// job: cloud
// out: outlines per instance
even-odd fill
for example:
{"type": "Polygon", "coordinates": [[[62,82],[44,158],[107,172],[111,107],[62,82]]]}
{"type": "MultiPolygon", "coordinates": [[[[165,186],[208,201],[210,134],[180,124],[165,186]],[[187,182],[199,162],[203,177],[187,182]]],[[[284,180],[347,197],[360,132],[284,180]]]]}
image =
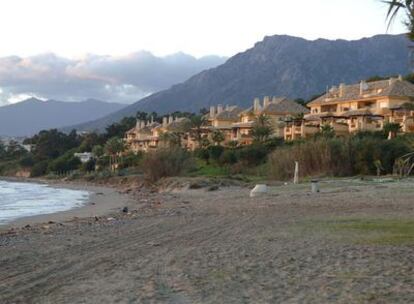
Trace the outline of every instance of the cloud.
{"type": "Polygon", "coordinates": [[[64,58],[51,53],[24,58],[13,56],[0,58],[0,106],[16,102],[30,96],[45,99],[52,99],[66,101],[78,101],[91,98],[114,102],[129,103],[135,102],[141,98],[180,82],[205,69],[217,66],[225,61],[224,57],[212,56],[203,57],[198,59],[183,53],[179,53],[163,57],[157,57],[149,52],[143,51],[120,57],[91,55],[75,59],[64,58]]]}

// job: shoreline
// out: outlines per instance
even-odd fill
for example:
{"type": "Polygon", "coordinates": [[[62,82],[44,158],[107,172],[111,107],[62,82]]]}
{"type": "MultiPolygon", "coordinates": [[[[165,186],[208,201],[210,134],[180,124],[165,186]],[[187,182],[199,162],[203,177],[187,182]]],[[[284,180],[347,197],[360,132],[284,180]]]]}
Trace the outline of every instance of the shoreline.
{"type": "Polygon", "coordinates": [[[0,180],[11,182],[30,183],[45,184],[53,188],[57,188],[84,191],[89,192],[89,197],[83,205],[69,210],[46,214],[42,214],[20,218],[5,224],[0,224],[0,231],[19,228],[29,225],[44,224],[51,222],[59,223],[66,222],[75,218],[82,218],[107,216],[116,211],[120,211],[124,207],[132,206],[133,200],[129,195],[120,193],[117,189],[103,186],[96,186],[85,184],[77,183],[53,182],[49,182],[45,180],[39,180],[20,178],[8,178],[0,177],[0,180]]]}

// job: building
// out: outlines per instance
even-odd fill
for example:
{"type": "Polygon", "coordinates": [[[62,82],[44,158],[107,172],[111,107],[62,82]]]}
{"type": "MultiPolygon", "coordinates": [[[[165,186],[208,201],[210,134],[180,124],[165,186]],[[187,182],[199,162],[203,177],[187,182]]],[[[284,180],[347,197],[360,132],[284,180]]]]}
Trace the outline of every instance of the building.
{"type": "MultiPolygon", "coordinates": [[[[272,137],[284,137],[285,119],[293,118],[310,112],[307,108],[293,101],[286,98],[264,97],[262,102],[259,98],[254,99],[252,107],[245,109],[238,106],[225,106],[221,105],[215,106],[211,106],[208,114],[204,116],[206,123],[198,130],[200,137],[208,139],[210,143],[214,142],[213,135],[215,131],[219,131],[224,135],[224,140],[221,144],[226,145],[233,141],[240,145],[252,144],[253,139],[252,132],[256,119],[261,115],[265,115],[269,119],[273,132],[272,137]]],[[[179,134],[179,138],[181,146],[190,150],[194,150],[199,147],[200,143],[194,136],[194,129],[189,129],[188,118],[175,118],[171,116],[169,117],[164,117],[161,124],[153,121],[138,121],[135,127],[125,133],[125,142],[128,150],[137,153],[141,151],[146,152],[157,149],[163,145],[168,134],[179,134]]]]}
{"type": "MultiPolygon", "coordinates": [[[[149,121],[142,121],[138,120],[135,127],[126,132],[124,140],[126,144],[128,150],[134,153],[143,152],[148,152],[152,150],[156,150],[164,141],[163,134],[168,133],[184,133],[184,126],[188,119],[186,118],[175,118],[172,116],[168,117],[164,117],[162,123],[154,122],[153,118],[149,121]]],[[[184,141],[185,137],[184,135],[180,140],[184,141]]],[[[186,145],[186,143],[182,141],[182,145],[186,145]]]]}
{"type": "Polygon", "coordinates": [[[321,127],[326,124],[330,125],[339,136],[362,131],[381,131],[386,123],[399,123],[403,132],[414,132],[414,85],[400,77],[385,80],[370,82],[361,81],[359,84],[349,85],[341,84],[337,87],[333,87],[325,94],[309,103],[310,113],[305,115],[303,119],[290,121],[285,128],[285,140],[309,137],[318,132],[321,127]]]}

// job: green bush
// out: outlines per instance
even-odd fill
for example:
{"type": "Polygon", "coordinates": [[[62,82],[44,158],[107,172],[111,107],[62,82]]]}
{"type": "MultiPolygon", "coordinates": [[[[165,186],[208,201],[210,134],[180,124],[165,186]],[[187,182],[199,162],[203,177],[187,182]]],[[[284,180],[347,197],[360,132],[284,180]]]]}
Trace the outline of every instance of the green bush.
{"type": "Polygon", "coordinates": [[[32,168],[30,173],[30,177],[37,177],[45,175],[47,171],[48,166],[48,162],[46,161],[39,161],[41,162],[37,162],[32,168]]]}
{"type": "Polygon", "coordinates": [[[254,165],[258,165],[266,161],[266,159],[268,152],[265,146],[261,144],[254,144],[252,145],[246,146],[238,150],[238,159],[243,162],[250,166],[254,165]]]}
{"type": "Polygon", "coordinates": [[[145,157],[142,164],[144,173],[147,180],[154,182],[164,177],[178,176],[189,170],[194,167],[194,162],[189,152],[183,149],[177,147],[175,148],[165,149],[161,149],[154,152],[148,153],[145,157]]]}
{"type": "Polygon", "coordinates": [[[61,156],[54,160],[49,163],[47,171],[50,172],[66,172],[75,170],[79,168],[82,164],[79,158],[74,156],[72,152],[70,151],[61,156]]]}
{"type": "Polygon", "coordinates": [[[212,146],[208,147],[209,155],[210,159],[214,160],[215,161],[219,161],[219,160],[221,156],[224,151],[224,147],[219,145],[215,145],[217,146],[212,146]]]}
{"type": "Polygon", "coordinates": [[[237,163],[238,161],[237,155],[235,151],[233,150],[225,150],[222,154],[220,158],[220,163],[223,164],[231,165],[237,163]]]}

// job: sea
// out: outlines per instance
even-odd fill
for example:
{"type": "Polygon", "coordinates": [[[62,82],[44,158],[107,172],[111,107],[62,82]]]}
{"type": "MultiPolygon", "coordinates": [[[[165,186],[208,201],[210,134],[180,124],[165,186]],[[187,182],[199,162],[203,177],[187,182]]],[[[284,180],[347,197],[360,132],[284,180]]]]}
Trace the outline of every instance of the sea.
{"type": "Polygon", "coordinates": [[[50,187],[44,184],[28,183],[0,181],[0,225],[6,224],[20,218],[31,216],[54,213],[80,207],[88,201],[89,195],[88,191],[83,191],[50,187]]]}

